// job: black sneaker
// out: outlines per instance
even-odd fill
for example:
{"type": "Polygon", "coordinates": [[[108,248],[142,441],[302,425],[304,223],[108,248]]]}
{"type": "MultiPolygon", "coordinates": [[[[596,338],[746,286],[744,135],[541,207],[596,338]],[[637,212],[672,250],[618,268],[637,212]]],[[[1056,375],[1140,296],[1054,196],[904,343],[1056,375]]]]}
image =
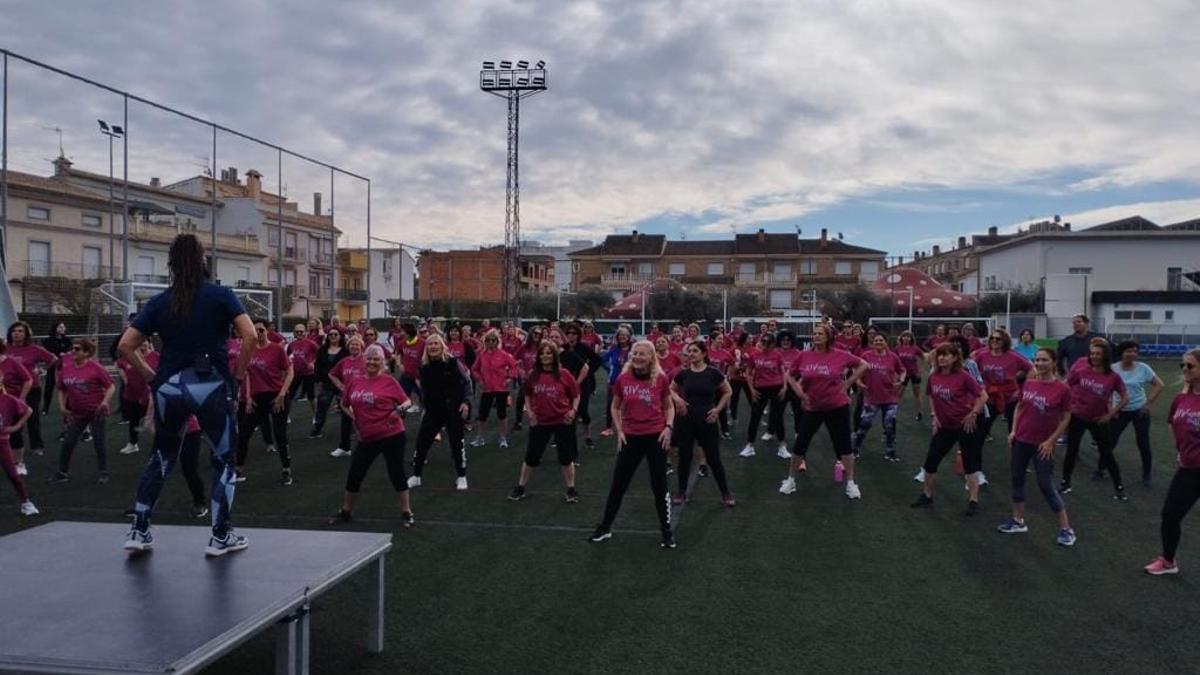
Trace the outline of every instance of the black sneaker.
{"type": "Polygon", "coordinates": [[[698,469],[698,476],[702,478],[710,476],[710,470],[708,464],[702,464],[698,469]]]}
{"type": "Polygon", "coordinates": [[[969,501],[965,511],[965,516],[972,517],[978,514],[979,510],[979,503],[976,501],[969,501]]]}
{"type": "Polygon", "coordinates": [[[1147,475],[1148,476],[1143,476],[1142,480],[1142,484],[1144,488],[1148,489],[1152,489],[1152,481],[1151,477],[1147,475]]]}
{"type": "Polygon", "coordinates": [[[192,517],[197,519],[206,517],[209,513],[209,510],[207,506],[202,504],[197,504],[192,507],[190,512],[192,517]]]}
{"type": "Polygon", "coordinates": [[[307,438],[312,439],[316,439],[320,438],[324,435],[321,431],[313,430],[308,434],[307,438]]]}
{"type": "Polygon", "coordinates": [[[934,499],[922,493],[910,506],[913,508],[922,508],[932,506],[934,499]]]}
{"type": "Polygon", "coordinates": [[[512,426],[512,431],[518,431],[522,430],[523,426],[521,422],[517,422],[512,426]]]}
{"type": "Polygon", "coordinates": [[[107,471],[103,471],[99,473],[96,482],[97,485],[107,485],[110,480],[110,476],[107,471]]]}
{"type": "Polygon", "coordinates": [[[578,503],[579,499],[578,493],[575,487],[566,487],[565,500],[568,503],[578,503]]]}
{"type": "Polygon", "coordinates": [[[732,440],[732,436],[729,431],[724,431],[720,433],[723,440],[732,440]]]}
{"type": "Polygon", "coordinates": [[[915,420],[919,422],[923,420],[923,413],[918,411],[915,415],[915,420]]]}
{"type": "Polygon", "coordinates": [[[893,462],[893,463],[901,461],[897,453],[893,450],[889,450],[884,453],[884,459],[889,462],[893,462]]]}
{"type": "Polygon", "coordinates": [[[402,512],[401,517],[401,523],[402,527],[407,528],[412,528],[415,524],[415,518],[413,512],[402,512]]]}
{"type": "Polygon", "coordinates": [[[93,441],[93,436],[90,429],[84,431],[80,440],[84,443],[88,443],[93,441]]]}
{"type": "Polygon", "coordinates": [[[599,524],[589,538],[589,541],[599,543],[612,538],[612,534],[611,529],[599,524]]]}
{"type": "Polygon", "coordinates": [[[71,480],[69,475],[60,471],[57,471],[45,480],[46,483],[52,485],[64,484],[69,482],[71,480]]]}
{"type": "Polygon", "coordinates": [[[1129,499],[1124,489],[1120,487],[1116,492],[1113,498],[1117,501],[1123,502],[1127,502],[1129,499]]]}
{"type": "Polygon", "coordinates": [[[595,445],[594,440],[590,437],[585,437],[584,442],[585,448],[590,449],[594,449],[595,445]]]}
{"type": "Polygon", "coordinates": [[[280,485],[285,486],[291,486],[294,481],[292,473],[290,469],[286,469],[282,471],[280,481],[280,485]]]}
{"type": "Polygon", "coordinates": [[[352,522],[352,513],[344,510],[345,509],[340,509],[337,513],[327,521],[327,525],[334,525],[352,522]]]}
{"type": "Polygon", "coordinates": [[[666,471],[666,475],[670,476],[674,474],[675,472],[674,468],[672,464],[668,462],[667,464],[666,471]]]}
{"type": "Polygon", "coordinates": [[[508,497],[508,500],[513,501],[520,501],[526,497],[526,489],[522,486],[518,485],[513,488],[508,497]]]}
{"type": "Polygon", "coordinates": [[[1102,470],[1096,469],[1091,475],[1091,480],[1094,482],[1102,481],[1106,478],[1105,474],[1102,470]]]}
{"type": "Polygon", "coordinates": [[[677,543],[673,534],[671,531],[664,531],[661,538],[660,547],[666,549],[676,549],[677,543]]]}
{"type": "Polygon", "coordinates": [[[1073,490],[1071,484],[1066,481],[1061,481],[1058,489],[1058,493],[1062,495],[1070,494],[1073,490]]]}

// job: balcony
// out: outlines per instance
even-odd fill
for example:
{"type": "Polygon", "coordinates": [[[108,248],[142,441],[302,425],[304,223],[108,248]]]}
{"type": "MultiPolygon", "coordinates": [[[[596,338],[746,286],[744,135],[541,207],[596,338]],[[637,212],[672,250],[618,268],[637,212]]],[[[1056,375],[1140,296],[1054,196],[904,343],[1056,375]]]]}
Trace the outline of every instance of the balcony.
{"type": "Polygon", "coordinates": [[[610,274],[601,276],[600,280],[601,286],[641,286],[655,281],[655,275],[651,273],[642,274],[640,273],[627,273],[625,274],[610,274]]]}
{"type": "Polygon", "coordinates": [[[23,260],[25,261],[14,261],[8,271],[10,278],[36,278],[82,280],[93,280],[112,279],[120,277],[115,267],[107,265],[23,260]]]}
{"type": "Polygon", "coordinates": [[[318,252],[309,250],[308,253],[310,264],[329,266],[332,267],[334,263],[334,255],[330,252],[318,252]]]}
{"type": "MultiPolygon", "coordinates": [[[[170,244],[180,234],[188,233],[196,235],[205,246],[212,246],[212,230],[201,230],[180,225],[156,222],[142,218],[134,218],[129,221],[129,236],[131,240],[170,244]]],[[[253,234],[235,235],[216,233],[216,244],[218,252],[227,252],[251,254],[261,254],[258,237],[253,234]]]]}
{"type": "MultiPolygon", "coordinates": [[[[284,262],[293,264],[306,262],[307,258],[307,250],[286,246],[282,248],[282,258],[284,262]]],[[[280,250],[277,246],[272,246],[269,254],[272,259],[280,257],[280,250]]]]}
{"type": "Polygon", "coordinates": [[[369,298],[368,291],[360,289],[349,289],[344,288],[336,290],[336,298],[339,300],[352,303],[363,303],[367,302],[369,298]]]}
{"type": "Polygon", "coordinates": [[[793,286],[797,283],[798,279],[797,275],[789,273],[776,273],[772,272],[754,273],[744,273],[740,272],[735,275],[735,284],[741,286],[765,286],[769,285],[788,286],[793,286]]]}

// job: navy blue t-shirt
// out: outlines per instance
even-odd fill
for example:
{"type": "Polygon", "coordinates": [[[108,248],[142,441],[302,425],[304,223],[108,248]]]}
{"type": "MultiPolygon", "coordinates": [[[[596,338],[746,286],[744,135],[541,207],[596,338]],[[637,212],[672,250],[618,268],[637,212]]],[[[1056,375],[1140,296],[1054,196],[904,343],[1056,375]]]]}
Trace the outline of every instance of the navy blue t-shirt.
{"type": "Polygon", "coordinates": [[[171,289],[167,290],[152,298],[135,317],[131,325],[146,337],[158,332],[162,342],[162,351],[154,385],[159,385],[172,375],[186,368],[195,366],[199,357],[206,354],[213,370],[226,379],[230,379],[226,342],[234,318],[246,312],[231,289],[206,281],[197,288],[190,313],[186,319],[173,315],[171,311],[171,289]]]}

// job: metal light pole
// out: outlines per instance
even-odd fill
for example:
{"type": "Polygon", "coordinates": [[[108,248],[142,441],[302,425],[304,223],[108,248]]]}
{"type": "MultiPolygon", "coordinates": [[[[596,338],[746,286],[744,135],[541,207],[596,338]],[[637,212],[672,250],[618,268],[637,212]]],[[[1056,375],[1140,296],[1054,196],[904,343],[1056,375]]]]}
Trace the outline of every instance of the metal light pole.
{"type": "Polygon", "coordinates": [[[531,70],[528,60],[517,61],[514,67],[513,61],[503,60],[498,65],[493,61],[484,61],[480,73],[480,90],[507,100],[508,107],[506,205],[505,213],[504,276],[501,291],[501,299],[505,315],[514,319],[519,318],[518,293],[520,283],[519,154],[519,130],[520,100],[547,90],[545,62],[539,60],[531,70]]]}
{"type": "Polygon", "coordinates": [[[114,198],[115,200],[113,142],[115,138],[122,138],[124,134],[124,128],[118,125],[110,125],[103,120],[97,120],[101,133],[108,137],[109,161],[109,218],[110,228],[109,265],[111,271],[115,254],[115,219],[114,198]]]}
{"type": "Polygon", "coordinates": [[[1006,305],[1005,330],[1011,330],[1011,289],[1005,289],[1003,290],[987,290],[979,291],[979,295],[984,295],[999,294],[1003,293],[1006,297],[1006,305]]]}

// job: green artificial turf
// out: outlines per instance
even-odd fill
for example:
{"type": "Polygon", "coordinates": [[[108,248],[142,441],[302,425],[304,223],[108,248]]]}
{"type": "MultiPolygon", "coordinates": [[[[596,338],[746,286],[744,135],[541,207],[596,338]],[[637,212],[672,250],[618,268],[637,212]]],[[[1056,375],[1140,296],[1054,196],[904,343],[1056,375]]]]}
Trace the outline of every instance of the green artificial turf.
{"type": "MultiPolygon", "coordinates": [[[[1110,483],[1089,481],[1098,454],[1085,443],[1067,506],[1080,540],[1073,549],[1055,545],[1056,523],[1030,475],[1027,535],[1005,536],[995,531],[1010,509],[1003,421],[985,451],[985,469],[993,484],[983,490],[981,515],[964,518],[965,493],[947,458],[932,510],[909,509],[920,488],[911,479],[922,461],[929,436],[927,423],[916,423],[908,396],[900,412],[899,465],[882,461],[878,426],[872,432],[858,473],[864,499],[851,503],[833,481],[829,440],[821,431],[809,454],[809,471],[793,496],[777,494],[787,463],[774,457],[773,443],[759,441],[757,458],[738,459],[748,416],[742,403],[742,429],[721,448],[738,506],[724,510],[711,478],[701,481],[680,519],[677,550],[660,550],[645,467],[639,470],[608,543],[585,541],[601,514],[615,447],[611,438],[582,453],[578,481],[581,503],[564,504],[560,476],[550,449],[520,504],[506,501],[523,457],[525,433],[515,433],[509,449],[469,448],[470,491],[455,492],[452,463],[444,443],[433,449],[422,487],[412,492],[417,527],[401,529],[381,459],[373,468],[362,492],[353,529],[394,532],[394,548],[388,557],[387,642],[382,656],[365,653],[366,578],[352,579],[316,602],[312,626],[312,670],[317,673],[833,672],[958,673],[1059,672],[1185,672],[1200,669],[1191,632],[1200,611],[1200,530],[1186,520],[1179,577],[1151,579],[1140,569],[1159,552],[1158,515],[1175,460],[1164,416],[1178,377],[1174,361],[1153,364],[1171,387],[1156,406],[1152,435],[1155,459],[1154,486],[1144,489],[1131,427],[1117,451],[1131,496],[1128,503],[1114,502],[1110,483]]],[[[255,439],[245,482],[238,487],[234,519],[238,526],[319,529],[337,508],[349,460],[330,458],[339,420],[333,419],[323,440],[308,441],[303,402],[291,431],[296,483],[278,486],[278,461],[255,439]]],[[[70,485],[44,486],[56,449],[30,460],[30,488],[42,516],[20,519],[11,490],[0,489],[0,531],[6,533],[57,519],[116,521],[132,501],[136,476],[148,453],[118,455],[127,428],[114,425],[110,432],[112,483],[94,486],[95,462],[89,446],[77,448],[70,485]]],[[[273,667],[273,644],[268,631],[210,667],[209,672],[265,673],[273,667]]],[[[176,471],[164,493],[156,523],[190,524],[186,487],[176,471]]],[[[45,416],[47,439],[58,435],[57,415],[45,416]]],[[[595,397],[591,414],[603,419],[602,396],[595,397]]],[[[112,542],[113,564],[123,559],[119,541],[112,542]]]]}

